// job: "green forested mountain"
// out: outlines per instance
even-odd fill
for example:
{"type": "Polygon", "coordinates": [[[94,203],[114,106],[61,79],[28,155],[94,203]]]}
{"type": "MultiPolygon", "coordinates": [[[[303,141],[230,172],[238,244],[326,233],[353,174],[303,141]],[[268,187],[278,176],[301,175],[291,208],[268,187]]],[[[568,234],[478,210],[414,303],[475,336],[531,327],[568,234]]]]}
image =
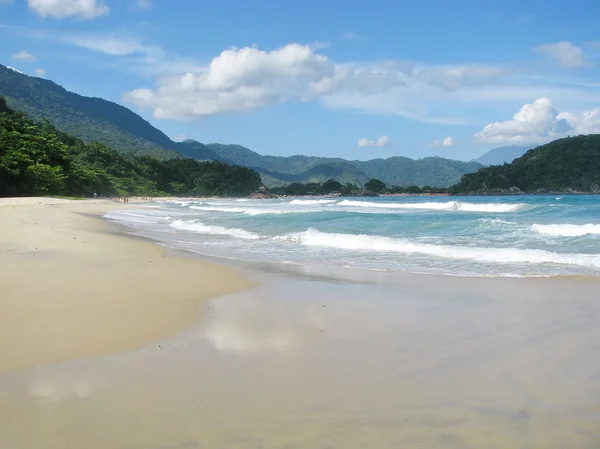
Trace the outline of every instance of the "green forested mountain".
{"type": "Polygon", "coordinates": [[[95,193],[106,196],[125,195],[162,195],[167,194],[205,196],[242,196],[257,191],[261,185],[260,175],[252,170],[244,167],[230,166],[218,161],[204,162],[181,158],[163,161],[147,156],[123,155],[98,142],[86,143],[68,134],[56,130],[49,122],[35,123],[24,114],[14,112],[6,108],[4,100],[0,97],[0,196],[49,195],[79,195],[89,196],[95,193]]]}
{"type": "Polygon", "coordinates": [[[287,157],[264,156],[239,145],[203,144],[195,141],[175,142],[138,115],[123,106],[98,98],[85,97],[68,91],[51,81],[29,76],[0,65],[0,96],[6,97],[9,107],[25,112],[37,122],[47,118],[58,130],[71,134],[87,143],[95,141],[106,145],[124,154],[147,155],[162,159],[187,157],[199,160],[214,160],[252,168],[261,174],[264,183],[269,186],[279,186],[294,182],[323,182],[332,178],[344,184],[349,183],[362,185],[371,178],[378,178],[390,185],[406,186],[410,185],[446,187],[459,180],[462,175],[476,170],[480,165],[440,158],[427,158],[416,161],[408,158],[377,159],[372,161],[348,161],[338,158],[307,157],[299,155],[287,157]]]}
{"type": "MultiPolygon", "coordinates": [[[[182,157],[179,151],[180,144],[174,142],[166,135],[126,107],[98,98],[85,97],[68,91],[54,82],[40,78],[31,77],[0,65],[0,95],[6,98],[10,108],[27,113],[35,122],[46,118],[59,130],[70,134],[86,142],[98,141],[122,152],[149,155],[160,158],[182,157]]],[[[206,149],[204,153],[198,152],[198,159],[218,159],[206,149]]]]}
{"type": "MultiPolygon", "coordinates": [[[[296,182],[321,182],[332,178],[344,184],[351,183],[362,185],[370,179],[378,178],[390,186],[424,186],[447,187],[459,181],[465,173],[472,173],[483,166],[474,162],[465,162],[436,157],[430,157],[417,160],[404,157],[395,157],[365,161],[349,161],[338,158],[312,157],[298,155],[287,157],[263,156],[240,145],[207,144],[207,147],[223,160],[227,162],[252,167],[263,175],[263,181],[270,176],[285,183],[296,182]]],[[[274,182],[264,183],[274,185],[274,182]]]]}
{"type": "Polygon", "coordinates": [[[382,180],[389,186],[395,185],[403,187],[410,186],[420,186],[447,187],[459,181],[465,173],[471,173],[481,168],[480,164],[473,162],[466,162],[446,159],[439,157],[429,157],[417,160],[404,157],[394,157],[386,159],[377,159],[366,161],[353,161],[352,163],[362,170],[368,177],[382,180]]]}
{"type": "Polygon", "coordinates": [[[600,193],[600,135],[594,134],[559,139],[531,150],[509,164],[499,165],[483,168],[475,173],[465,175],[459,183],[450,188],[450,193],[461,194],[541,193],[550,192],[585,192],[600,193]]]}

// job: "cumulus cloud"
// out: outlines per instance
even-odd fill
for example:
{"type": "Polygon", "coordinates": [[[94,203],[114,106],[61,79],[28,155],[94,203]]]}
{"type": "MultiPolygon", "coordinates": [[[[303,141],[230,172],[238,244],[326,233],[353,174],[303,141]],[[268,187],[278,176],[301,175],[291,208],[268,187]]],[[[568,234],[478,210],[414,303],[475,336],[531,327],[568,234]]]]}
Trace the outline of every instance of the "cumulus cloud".
{"type": "Polygon", "coordinates": [[[534,51],[544,54],[555,60],[561,67],[568,69],[576,69],[589,65],[585,58],[583,50],[570,42],[563,41],[554,43],[541,45],[534,48],[534,51]]]}
{"type": "Polygon", "coordinates": [[[35,74],[37,77],[44,78],[46,74],[46,70],[42,68],[36,68],[35,70],[35,74]]]}
{"type": "Polygon", "coordinates": [[[379,137],[375,140],[370,140],[365,138],[361,138],[358,142],[358,146],[361,147],[385,147],[390,146],[392,145],[392,141],[389,137],[384,135],[379,137]]]}
{"type": "Polygon", "coordinates": [[[596,133],[600,132],[600,107],[580,114],[569,112],[558,113],[550,98],[542,97],[530,104],[526,104],[514,115],[513,119],[486,125],[482,130],[474,135],[477,142],[489,144],[541,144],[567,135],[596,133]]]}
{"type": "Polygon", "coordinates": [[[154,86],[144,86],[123,94],[123,100],[153,113],[155,119],[198,120],[215,115],[245,113],[280,103],[318,101],[328,108],[347,109],[370,113],[397,115],[424,122],[442,124],[473,124],[473,119],[468,116],[475,107],[484,108],[486,103],[507,105],[545,96],[553,98],[572,109],[584,109],[594,105],[600,97],[600,87],[580,84],[573,80],[553,80],[546,77],[525,74],[513,68],[478,64],[446,65],[437,66],[399,60],[382,60],[355,62],[337,62],[319,52],[320,43],[305,44],[292,43],[270,51],[253,47],[229,48],[207,63],[168,54],[159,47],[133,35],[114,33],[78,35],[62,38],[63,42],[119,59],[119,68],[147,76],[158,76],[154,86]]]}
{"type": "Polygon", "coordinates": [[[37,58],[32,54],[24,50],[12,55],[12,58],[19,61],[28,62],[33,62],[37,60],[37,58]]]}
{"type": "Polygon", "coordinates": [[[210,65],[197,73],[188,72],[183,75],[159,79],[157,90],[147,89],[137,89],[126,94],[124,98],[140,107],[153,109],[155,118],[171,118],[185,120],[221,114],[246,112],[269,105],[290,101],[306,101],[315,98],[315,85],[335,75],[335,67],[326,57],[318,54],[308,45],[291,44],[268,53],[253,47],[235,48],[224,51],[211,61],[210,65]]]}
{"type": "Polygon", "coordinates": [[[51,17],[57,19],[61,19],[70,17],[82,19],[90,19],[108,14],[110,8],[100,0],[28,0],[29,9],[42,17],[51,17]]]}
{"type": "Polygon", "coordinates": [[[435,140],[431,142],[430,146],[439,147],[451,147],[455,146],[455,144],[454,139],[450,136],[449,136],[442,140],[435,140]]]}

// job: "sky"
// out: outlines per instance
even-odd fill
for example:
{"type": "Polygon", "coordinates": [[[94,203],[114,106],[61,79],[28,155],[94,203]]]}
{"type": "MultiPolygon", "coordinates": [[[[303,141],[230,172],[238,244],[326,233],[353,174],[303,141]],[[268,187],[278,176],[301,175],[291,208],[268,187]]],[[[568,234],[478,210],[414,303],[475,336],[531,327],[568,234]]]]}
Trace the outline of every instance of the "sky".
{"type": "Polygon", "coordinates": [[[532,147],[568,135],[600,133],[600,3],[596,0],[555,1],[506,0],[502,2],[423,0],[416,2],[344,0],[222,0],[215,2],[184,0],[0,0],[0,62],[30,75],[46,78],[82,95],[105,98],[132,109],[175,140],[193,139],[205,143],[241,144],[262,154],[283,155],[301,154],[359,159],[399,156],[417,158],[436,156],[465,160],[476,158],[491,148],[514,144],[532,147]]]}

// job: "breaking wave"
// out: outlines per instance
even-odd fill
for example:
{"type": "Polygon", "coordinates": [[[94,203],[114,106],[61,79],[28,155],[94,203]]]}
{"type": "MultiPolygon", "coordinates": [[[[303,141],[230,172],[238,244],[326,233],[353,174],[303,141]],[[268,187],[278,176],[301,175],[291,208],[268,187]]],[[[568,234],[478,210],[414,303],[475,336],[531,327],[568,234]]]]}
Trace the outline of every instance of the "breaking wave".
{"type": "Polygon", "coordinates": [[[351,250],[413,254],[417,254],[452,259],[504,264],[517,263],[550,264],[573,265],[590,268],[600,268],[600,255],[594,254],[575,254],[557,253],[544,250],[508,248],[491,248],[439,245],[414,242],[408,240],[378,236],[331,233],[324,233],[311,228],[306,231],[275,237],[275,240],[290,242],[307,246],[351,250]]]}
{"type": "Polygon", "coordinates": [[[546,225],[540,224],[533,224],[531,227],[532,230],[541,234],[554,236],[573,237],[578,237],[586,235],[600,235],[600,224],[586,224],[582,225],[568,224],[550,224],[546,225]]]}
{"type": "Polygon", "coordinates": [[[201,234],[213,235],[230,236],[236,238],[247,240],[255,240],[260,238],[260,236],[245,230],[236,228],[227,228],[219,226],[207,225],[194,220],[188,221],[180,220],[176,220],[169,225],[175,229],[189,231],[201,234]]]}
{"type": "Polygon", "coordinates": [[[406,209],[454,211],[477,212],[502,213],[516,212],[530,208],[532,206],[522,203],[514,204],[492,203],[474,203],[453,201],[443,202],[404,203],[394,203],[370,202],[351,200],[344,200],[336,204],[340,206],[364,207],[369,208],[394,209],[406,209]]]}
{"type": "Polygon", "coordinates": [[[327,204],[331,204],[336,203],[336,200],[302,200],[297,199],[290,201],[289,204],[294,205],[308,205],[327,204]]]}

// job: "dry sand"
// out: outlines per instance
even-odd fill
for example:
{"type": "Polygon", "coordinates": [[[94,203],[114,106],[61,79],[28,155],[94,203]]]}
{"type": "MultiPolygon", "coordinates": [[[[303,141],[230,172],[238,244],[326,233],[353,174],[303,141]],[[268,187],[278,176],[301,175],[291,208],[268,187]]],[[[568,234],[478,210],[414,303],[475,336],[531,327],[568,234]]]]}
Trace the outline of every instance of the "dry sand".
{"type": "Polygon", "coordinates": [[[249,288],[252,284],[231,268],[198,260],[169,256],[166,250],[152,243],[108,232],[107,224],[94,215],[125,205],[106,200],[89,200],[75,201],[45,198],[0,199],[0,372],[92,356],[107,355],[143,347],[154,341],[184,329],[196,321],[205,307],[203,299],[249,288]]]}

